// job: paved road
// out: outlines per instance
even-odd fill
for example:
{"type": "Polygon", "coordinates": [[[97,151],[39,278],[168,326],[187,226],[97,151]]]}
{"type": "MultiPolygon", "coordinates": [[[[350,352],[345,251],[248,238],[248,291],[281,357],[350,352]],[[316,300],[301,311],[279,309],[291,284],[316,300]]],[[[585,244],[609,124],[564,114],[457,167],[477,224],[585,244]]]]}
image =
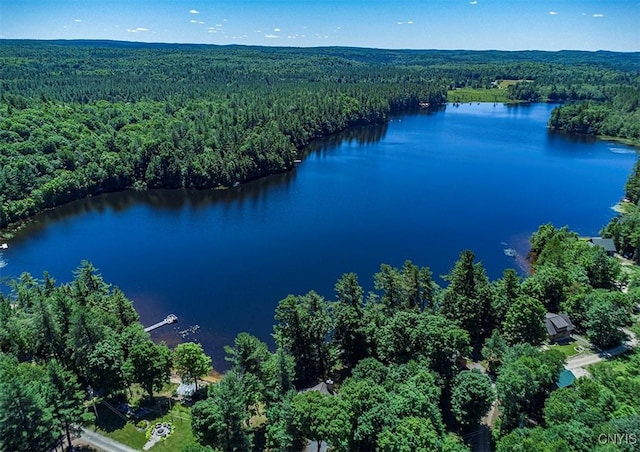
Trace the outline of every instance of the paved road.
{"type": "Polygon", "coordinates": [[[102,451],[109,452],[138,452],[137,450],[97,433],[86,428],[82,428],[81,439],[102,451]]]}
{"type": "Polygon", "coordinates": [[[601,361],[608,358],[625,352],[634,347],[638,346],[639,341],[631,331],[626,329],[623,329],[630,339],[624,344],[614,348],[603,351],[597,354],[592,354],[584,356],[578,356],[568,359],[565,368],[571,370],[584,367],[601,361]]]}

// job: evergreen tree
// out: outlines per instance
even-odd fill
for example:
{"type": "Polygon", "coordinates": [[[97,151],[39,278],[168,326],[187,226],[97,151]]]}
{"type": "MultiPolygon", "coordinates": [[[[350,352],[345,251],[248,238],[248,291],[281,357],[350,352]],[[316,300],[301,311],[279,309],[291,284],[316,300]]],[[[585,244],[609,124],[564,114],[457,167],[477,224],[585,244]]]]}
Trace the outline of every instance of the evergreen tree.
{"type": "Polygon", "coordinates": [[[493,322],[491,314],[491,308],[493,297],[493,291],[486,276],[485,270],[481,263],[474,263],[475,256],[470,250],[466,250],[461,253],[459,260],[455,263],[454,267],[445,278],[449,282],[449,286],[445,289],[442,295],[442,312],[445,316],[459,325],[469,333],[473,344],[478,345],[490,333],[493,322]]]}
{"type": "Polygon", "coordinates": [[[295,370],[296,381],[301,384],[309,384],[320,378],[325,379],[331,366],[330,346],[326,341],[332,326],[327,304],[323,297],[312,291],[306,295],[296,297],[291,295],[281,301],[276,309],[275,317],[278,322],[274,328],[274,335],[277,345],[294,357],[296,365],[295,370]]]}
{"type": "Polygon", "coordinates": [[[195,404],[192,411],[192,430],[199,442],[227,451],[250,451],[252,446],[252,437],[247,431],[248,415],[245,404],[245,397],[241,380],[235,372],[230,372],[217,384],[210,387],[208,398],[195,404]]]}
{"type": "Polygon", "coordinates": [[[87,410],[84,404],[85,394],[82,390],[74,374],[64,369],[57,360],[51,360],[47,366],[47,372],[48,382],[50,387],[47,396],[47,403],[53,410],[53,415],[58,425],[62,428],[66,435],[68,446],[72,447],[71,438],[71,432],[75,425],[80,425],[91,420],[92,416],[87,410]]]}

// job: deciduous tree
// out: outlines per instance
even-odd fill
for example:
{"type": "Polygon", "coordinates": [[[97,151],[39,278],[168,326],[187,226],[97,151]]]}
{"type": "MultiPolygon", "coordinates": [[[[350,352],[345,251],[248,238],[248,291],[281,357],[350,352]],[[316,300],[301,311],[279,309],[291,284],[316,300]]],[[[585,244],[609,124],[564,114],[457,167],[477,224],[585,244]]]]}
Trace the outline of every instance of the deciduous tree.
{"type": "Polygon", "coordinates": [[[178,345],[173,351],[172,356],[174,365],[178,374],[185,383],[194,382],[197,390],[197,379],[203,377],[211,370],[211,358],[205,354],[200,344],[188,342],[178,345]]]}
{"type": "Polygon", "coordinates": [[[451,399],[452,410],[459,424],[464,427],[469,427],[474,426],[479,423],[480,419],[488,412],[495,398],[495,391],[492,386],[490,379],[478,371],[463,371],[454,377],[451,399]]]}

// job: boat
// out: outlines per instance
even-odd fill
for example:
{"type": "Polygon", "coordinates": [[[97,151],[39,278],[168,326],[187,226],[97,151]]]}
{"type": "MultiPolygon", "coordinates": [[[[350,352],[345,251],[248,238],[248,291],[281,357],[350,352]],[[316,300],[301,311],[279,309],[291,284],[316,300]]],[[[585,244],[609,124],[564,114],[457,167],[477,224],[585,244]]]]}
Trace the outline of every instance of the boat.
{"type": "Polygon", "coordinates": [[[6,249],[8,248],[8,244],[6,243],[2,243],[0,246],[1,249],[6,249]]]}

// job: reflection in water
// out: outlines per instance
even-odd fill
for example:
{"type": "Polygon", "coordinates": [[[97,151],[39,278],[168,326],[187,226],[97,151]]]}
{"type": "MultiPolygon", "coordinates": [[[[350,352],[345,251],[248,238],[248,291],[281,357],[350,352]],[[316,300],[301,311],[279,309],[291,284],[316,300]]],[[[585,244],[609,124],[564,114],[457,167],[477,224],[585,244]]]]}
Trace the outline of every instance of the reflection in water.
{"type": "Polygon", "coordinates": [[[369,125],[353,127],[346,130],[316,141],[307,146],[303,151],[303,155],[305,156],[312,152],[318,152],[323,153],[329,150],[334,150],[340,145],[344,143],[350,144],[355,141],[360,145],[372,144],[381,141],[386,135],[388,128],[388,123],[381,124],[369,125]]]}
{"type": "MultiPolygon", "coordinates": [[[[186,207],[198,209],[205,208],[215,204],[226,206],[242,206],[245,202],[254,206],[264,203],[270,190],[277,188],[289,188],[296,178],[296,169],[288,172],[273,175],[255,180],[231,189],[213,190],[169,189],[153,189],[141,191],[131,190],[103,194],[72,202],[51,210],[46,211],[38,215],[17,235],[16,240],[47,228],[51,224],[92,212],[104,213],[109,210],[120,213],[136,205],[145,205],[161,210],[180,211],[186,207]]],[[[363,146],[381,141],[387,133],[388,123],[354,127],[320,140],[316,140],[302,151],[304,158],[312,153],[323,153],[336,150],[340,144],[356,142],[363,146]]]]}
{"type": "Polygon", "coordinates": [[[279,188],[288,189],[297,176],[294,170],[286,173],[277,174],[250,182],[232,189],[212,190],[172,189],[154,189],[138,191],[132,189],[119,192],[107,193],[72,202],[39,214],[18,233],[14,240],[19,241],[21,237],[27,237],[32,234],[46,229],[49,225],[76,217],[85,214],[95,212],[103,213],[109,210],[118,213],[122,212],[136,205],[145,205],[159,210],[180,211],[186,207],[197,209],[202,209],[215,204],[241,206],[248,201],[253,205],[264,202],[270,189],[279,188]]]}
{"type": "MultiPolygon", "coordinates": [[[[547,136],[549,144],[553,144],[558,141],[563,141],[568,143],[579,144],[591,144],[595,143],[599,141],[596,137],[592,135],[582,134],[572,134],[567,132],[551,129],[549,129],[547,136]]],[[[558,148],[565,150],[567,149],[563,147],[558,148]]],[[[584,148],[580,150],[584,153],[584,148]]]]}
{"type": "Polygon", "coordinates": [[[305,161],[290,172],[256,180],[228,190],[167,190],[129,191],[93,197],[39,215],[12,240],[3,255],[10,265],[0,270],[0,276],[18,277],[24,270],[39,276],[45,269],[60,281],[67,282],[82,259],[89,259],[111,284],[116,284],[132,299],[145,325],[153,324],[173,312],[180,322],[154,331],[153,338],[174,344],[183,338],[177,333],[197,324],[202,327],[187,338],[201,342],[219,370],[225,368],[223,346],[231,344],[238,332],[247,331],[272,345],[273,314],[278,301],[290,294],[303,294],[311,290],[331,299],[336,279],[344,272],[357,272],[366,291],[372,290],[373,277],[382,262],[400,267],[406,259],[431,268],[435,276],[448,273],[462,249],[472,249],[493,280],[507,267],[525,263],[513,260],[528,253],[528,236],[542,223],[566,224],[583,235],[594,235],[612,215],[609,205],[618,198],[636,157],[619,151],[625,147],[602,142],[587,146],[576,144],[559,134],[547,134],[546,123],[551,106],[509,108],[484,104],[451,108],[443,113],[422,112],[395,118],[387,125],[357,127],[315,143],[304,150],[305,161]]]}

